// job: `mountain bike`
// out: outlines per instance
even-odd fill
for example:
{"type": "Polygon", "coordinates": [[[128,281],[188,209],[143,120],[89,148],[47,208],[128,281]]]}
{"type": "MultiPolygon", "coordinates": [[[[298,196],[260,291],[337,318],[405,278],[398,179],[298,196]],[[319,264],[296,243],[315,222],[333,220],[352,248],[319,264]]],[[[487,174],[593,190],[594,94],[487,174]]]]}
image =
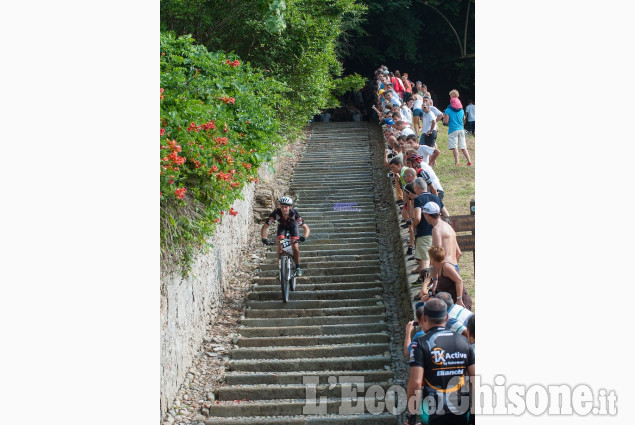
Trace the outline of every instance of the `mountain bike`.
{"type": "MultiPolygon", "coordinates": [[[[281,286],[282,298],[283,302],[287,303],[289,299],[289,290],[294,291],[296,286],[296,265],[293,259],[293,249],[292,244],[301,242],[298,240],[291,242],[287,231],[284,238],[278,241],[281,247],[281,250],[279,262],[279,278],[281,286]]],[[[271,240],[267,245],[274,245],[277,243],[271,240]]]]}

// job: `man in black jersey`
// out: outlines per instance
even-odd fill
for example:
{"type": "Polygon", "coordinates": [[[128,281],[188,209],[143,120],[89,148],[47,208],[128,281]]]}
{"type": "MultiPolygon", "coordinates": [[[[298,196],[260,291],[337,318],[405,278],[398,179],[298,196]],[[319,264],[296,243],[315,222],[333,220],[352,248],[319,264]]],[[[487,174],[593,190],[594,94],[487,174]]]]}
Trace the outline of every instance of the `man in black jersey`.
{"type": "MultiPolygon", "coordinates": [[[[444,424],[467,424],[469,420],[469,386],[466,380],[466,374],[472,382],[475,371],[474,351],[465,337],[445,328],[447,317],[447,304],[440,299],[432,298],[424,304],[421,325],[425,334],[413,341],[410,359],[410,373],[407,392],[409,400],[421,390],[421,423],[433,425],[444,424]]],[[[417,413],[414,408],[415,404],[409,401],[406,414],[408,420],[417,413]]]]}
{"type": "MultiPolygon", "coordinates": [[[[279,201],[280,207],[273,211],[261,228],[261,235],[263,244],[267,244],[268,240],[266,237],[268,227],[278,220],[277,239],[284,239],[285,232],[289,230],[289,236],[292,243],[293,251],[293,258],[296,265],[296,276],[302,277],[302,270],[300,264],[300,255],[299,244],[293,242],[297,241],[304,242],[310,233],[310,229],[296,210],[292,208],[293,202],[292,198],[284,195],[279,201]],[[299,225],[304,229],[304,236],[299,237],[299,225]]],[[[279,243],[278,248],[278,259],[282,249],[279,243]]]]}

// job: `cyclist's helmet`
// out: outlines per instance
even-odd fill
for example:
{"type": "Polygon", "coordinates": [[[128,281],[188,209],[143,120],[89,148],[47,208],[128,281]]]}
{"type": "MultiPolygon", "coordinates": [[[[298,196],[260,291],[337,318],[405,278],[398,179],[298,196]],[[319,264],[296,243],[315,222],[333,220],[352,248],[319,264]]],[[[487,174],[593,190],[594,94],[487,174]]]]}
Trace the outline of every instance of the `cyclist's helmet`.
{"type": "Polygon", "coordinates": [[[293,199],[287,196],[284,196],[279,199],[280,206],[281,205],[285,205],[292,206],[293,204],[293,199]]]}
{"type": "Polygon", "coordinates": [[[416,153],[412,153],[408,158],[410,161],[417,162],[422,162],[423,158],[423,157],[416,154],[416,153]]]}

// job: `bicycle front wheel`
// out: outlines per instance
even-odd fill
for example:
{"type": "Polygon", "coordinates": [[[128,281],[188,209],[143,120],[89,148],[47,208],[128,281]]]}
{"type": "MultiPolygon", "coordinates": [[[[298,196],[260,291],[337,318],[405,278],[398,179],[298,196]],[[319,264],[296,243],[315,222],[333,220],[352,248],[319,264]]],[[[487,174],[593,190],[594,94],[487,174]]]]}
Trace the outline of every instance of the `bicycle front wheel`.
{"type": "Polygon", "coordinates": [[[288,302],[289,298],[289,288],[290,266],[290,259],[285,255],[280,261],[280,281],[281,285],[282,297],[283,302],[288,302]]]}

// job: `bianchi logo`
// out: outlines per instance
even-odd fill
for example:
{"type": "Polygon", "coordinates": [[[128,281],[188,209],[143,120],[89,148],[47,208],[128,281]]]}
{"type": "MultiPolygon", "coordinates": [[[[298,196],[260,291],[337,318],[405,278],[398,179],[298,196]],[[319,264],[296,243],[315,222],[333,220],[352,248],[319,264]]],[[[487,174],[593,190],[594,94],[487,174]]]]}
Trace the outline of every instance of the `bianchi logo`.
{"type": "Polygon", "coordinates": [[[452,360],[456,360],[467,359],[467,354],[460,352],[449,353],[439,347],[435,347],[431,352],[433,357],[432,362],[437,365],[445,365],[448,361],[452,360]]]}

